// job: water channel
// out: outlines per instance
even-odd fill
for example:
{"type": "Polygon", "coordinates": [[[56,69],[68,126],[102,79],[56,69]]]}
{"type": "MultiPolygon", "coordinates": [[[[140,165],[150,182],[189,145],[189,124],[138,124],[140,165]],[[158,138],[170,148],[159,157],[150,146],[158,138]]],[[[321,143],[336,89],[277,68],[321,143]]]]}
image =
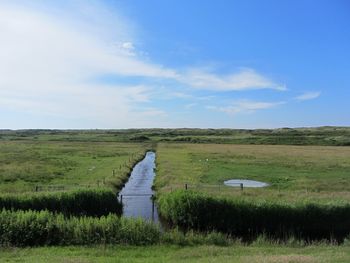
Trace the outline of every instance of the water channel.
{"type": "Polygon", "coordinates": [[[118,198],[123,204],[123,216],[128,217],[141,218],[155,222],[159,222],[158,212],[153,197],[154,193],[152,189],[153,182],[155,175],[154,169],[155,169],[155,152],[147,152],[143,160],[137,163],[134,167],[132,171],[128,181],[120,192],[118,198]]]}

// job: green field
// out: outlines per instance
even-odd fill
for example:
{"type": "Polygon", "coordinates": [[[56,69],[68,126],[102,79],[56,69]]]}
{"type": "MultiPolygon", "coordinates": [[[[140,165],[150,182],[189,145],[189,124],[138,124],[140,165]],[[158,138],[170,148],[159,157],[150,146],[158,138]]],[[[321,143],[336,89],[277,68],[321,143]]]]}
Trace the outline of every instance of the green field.
{"type": "Polygon", "coordinates": [[[273,262],[277,263],[284,262],[293,262],[314,263],[331,262],[337,263],[350,261],[350,251],[349,246],[315,245],[303,247],[299,246],[286,246],[262,244],[254,244],[249,246],[237,245],[223,247],[221,246],[187,246],[161,245],[140,247],[134,246],[104,246],[82,247],[50,247],[17,249],[19,248],[0,249],[0,256],[1,262],[50,262],[55,263],[72,262],[76,263],[101,262],[188,262],[235,262],[250,263],[273,262]]]}
{"type": "Polygon", "coordinates": [[[322,199],[326,201],[335,200],[350,200],[350,147],[310,146],[268,145],[238,145],[216,144],[178,144],[160,143],[157,147],[157,174],[155,186],[160,193],[169,191],[179,188],[183,189],[185,184],[189,184],[187,188],[216,195],[260,199],[277,199],[299,200],[322,199]],[[270,184],[269,187],[259,189],[247,188],[240,192],[239,187],[233,188],[222,185],[224,181],[230,179],[248,179],[262,181],[270,184]]]}
{"type": "Polygon", "coordinates": [[[0,192],[15,192],[34,191],[37,185],[40,189],[48,190],[50,186],[62,186],[66,189],[71,188],[91,186],[89,187],[104,186],[112,183],[116,186],[120,186],[121,181],[125,179],[132,166],[144,153],[148,146],[140,143],[92,142],[37,141],[27,140],[25,141],[17,140],[11,141],[0,141],[0,192]],[[114,169],[116,174],[111,173],[114,169]]]}
{"type": "Polygon", "coordinates": [[[267,145],[271,144],[278,145],[319,145],[350,146],[350,127],[318,127],[316,128],[297,128],[263,129],[250,130],[240,129],[135,129],[113,130],[14,130],[0,130],[0,140],[6,141],[11,140],[34,141],[70,141],[113,142],[180,142],[203,143],[242,144],[262,144],[267,145]]]}
{"type": "MultiPolygon", "coordinates": [[[[66,191],[70,193],[77,188],[98,188],[118,190],[126,179],[132,167],[144,154],[147,149],[155,149],[157,154],[157,163],[155,189],[159,199],[178,189],[184,189],[186,183],[189,190],[205,194],[213,199],[213,204],[222,197],[234,201],[231,205],[236,206],[235,200],[243,200],[248,208],[252,205],[254,211],[266,204],[267,209],[277,207],[269,204],[279,202],[282,209],[294,209],[292,203],[305,203],[301,207],[305,213],[309,202],[325,205],[332,211],[334,203],[346,215],[350,198],[350,147],[345,146],[350,142],[350,128],[334,127],[304,129],[250,130],[151,129],[139,130],[111,130],[65,131],[42,130],[0,131],[0,191],[5,198],[9,193],[21,207],[24,201],[29,203],[29,207],[37,207],[36,200],[48,192],[54,202],[61,202],[60,191],[66,191]],[[229,179],[250,179],[270,183],[269,187],[258,189],[231,187],[224,186],[222,182],[229,179]]],[[[318,243],[288,242],[284,245],[275,243],[274,239],[260,242],[260,237],[252,243],[231,242],[225,235],[218,237],[218,242],[230,242],[224,246],[214,245],[217,241],[204,241],[211,237],[204,232],[193,244],[177,234],[171,234],[166,231],[153,246],[118,245],[109,240],[110,245],[103,245],[104,237],[96,236],[96,241],[92,247],[70,246],[58,246],[29,248],[1,247],[0,254],[0,262],[172,262],[181,260],[191,262],[350,262],[348,239],[341,245],[332,245],[331,241],[318,243]]],[[[31,229],[33,235],[41,235],[40,227],[45,227],[41,218],[47,218],[53,222],[51,227],[56,228],[54,216],[38,216],[34,211],[25,215],[18,212],[11,214],[18,222],[22,229],[31,229]],[[36,225],[27,223],[31,217],[38,217],[36,225]]],[[[94,236],[94,229],[98,229],[102,233],[114,225],[95,219],[74,219],[80,231],[72,232],[71,240],[88,234],[94,236]]],[[[133,232],[121,228],[130,239],[127,244],[133,244],[133,232]]],[[[7,226],[10,215],[3,212],[3,230],[7,226]]],[[[57,222],[69,222],[65,218],[58,217],[57,222]]],[[[126,225],[134,225],[133,221],[125,221],[126,225]]],[[[73,197],[67,204],[75,204],[73,197]]],[[[76,240],[72,244],[86,244],[76,240]]],[[[66,244],[67,240],[55,244],[66,244]]]]}

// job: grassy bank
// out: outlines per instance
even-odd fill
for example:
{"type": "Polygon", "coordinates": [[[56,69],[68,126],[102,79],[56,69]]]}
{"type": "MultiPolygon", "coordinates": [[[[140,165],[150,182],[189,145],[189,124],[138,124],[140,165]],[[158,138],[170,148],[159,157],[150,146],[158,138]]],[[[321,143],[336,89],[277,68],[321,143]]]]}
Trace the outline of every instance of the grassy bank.
{"type": "Polygon", "coordinates": [[[85,186],[95,187],[99,186],[120,188],[127,178],[129,172],[134,163],[142,157],[148,145],[137,143],[120,143],[86,142],[32,141],[0,141],[0,192],[16,192],[33,191],[37,188],[44,190],[52,190],[51,186],[58,186],[64,190],[69,190],[73,188],[85,186]]]}
{"type": "Polygon", "coordinates": [[[280,146],[268,145],[264,146],[252,145],[191,144],[170,144],[162,143],[157,146],[157,175],[155,183],[156,188],[159,193],[165,192],[178,188],[184,188],[185,182],[192,189],[217,196],[232,197],[240,197],[250,200],[258,199],[269,200],[283,199],[288,201],[301,200],[316,200],[323,199],[326,203],[329,199],[336,200],[350,200],[350,182],[349,178],[350,164],[350,147],[308,146],[280,146]],[[231,179],[248,179],[262,181],[270,184],[270,186],[262,189],[251,189],[245,188],[242,193],[238,188],[227,187],[223,185],[224,181],[231,179]],[[202,186],[196,188],[198,184],[202,186]]]}
{"type": "Polygon", "coordinates": [[[310,146],[276,146],[201,144],[178,144],[160,143],[157,148],[157,173],[155,185],[158,195],[160,205],[159,210],[167,220],[175,224],[189,229],[221,231],[246,238],[253,238],[257,235],[264,233],[274,238],[284,238],[291,235],[302,239],[335,238],[341,240],[350,233],[350,184],[348,179],[350,168],[350,147],[310,146]],[[269,187],[259,189],[253,188],[244,188],[242,192],[239,187],[232,187],[224,186],[223,182],[230,179],[249,179],[270,183],[269,187]],[[186,183],[189,191],[175,191],[185,188],[186,183]]]}
{"type": "Polygon", "coordinates": [[[12,211],[2,210],[0,213],[0,244],[3,246],[32,246],[55,245],[116,244],[129,244],[133,245],[150,244],[158,243],[160,239],[160,231],[157,226],[142,220],[121,218],[111,214],[106,216],[98,217],[65,217],[61,214],[54,214],[47,211],[36,212],[32,211],[12,211]]]}
{"type": "Polygon", "coordinates": [[[305,202],[306,203],[291,204],[287,202],[262,202],[258,200],[254,202],[230,198],[219,198],[195,192],[183,190],[180,190],[169,194],[164,194],[160,197],[159,204],[159,211],[165,219],[173,224],[187,229],[191,229],[203,231],[218,231],[246,239],[254,239],[258,236],[263,234],[273,239],[287,239],[291,237],[304,240],[326,239],[330,240],[333,239],[341,242],[350,235],[350,203],[337,203],[335,202],[326,204],[305,202]]]}
{"type": "Polygon", "coordinates": [[[140,247],[130,246],[120,246],[58,247],[23,248],[0,249],[1,258],[3,262],[36,262],[34,263],[47,262],[57,263],[66,262],[138,262],[143,263],[152,262],[233,262],[250,263],[273,262],[289,262],[322,263],[328,262],[337,263],[345,263],[350,261],[350,251],[349,246],[331,246],[327,245],[299,246],[272,245],[264,243],[247,246],[238,244],[233,246],[223,247],[209,245],[193,246],[188,246],[160,245],[140,247]]]}

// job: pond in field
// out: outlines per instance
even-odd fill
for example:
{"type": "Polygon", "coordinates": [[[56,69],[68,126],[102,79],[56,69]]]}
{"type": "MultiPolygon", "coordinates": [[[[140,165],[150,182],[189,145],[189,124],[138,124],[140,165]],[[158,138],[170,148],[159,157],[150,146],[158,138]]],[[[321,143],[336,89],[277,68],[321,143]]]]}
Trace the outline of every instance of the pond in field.
{"type": "Polygon", "coordinates": [[[154,193],[152,189],[153,182],[155,175],[154,169],[155,169],[155,152],[147,152],[143,160],[142,160],[135,165],[132,171],[128,181],[120,192],[118,198],[123,204],[123,216],[128,217],[139,217],[147,220],[151,220],[158,223],[159,219],[157,209],[157,208],[153,199],[153,195],[154,193]]]}
{"type": "Polygon", "coordinates": [[[269,184],[263,182],[251,180],[239,179],[233,179],[231,180],[224,181],[224,184],[228,186],[236,187],[240,187],[242,183],[243,185],[243,187],[250,187],[254,188],[263,187],[269,186],[269,184]]]}

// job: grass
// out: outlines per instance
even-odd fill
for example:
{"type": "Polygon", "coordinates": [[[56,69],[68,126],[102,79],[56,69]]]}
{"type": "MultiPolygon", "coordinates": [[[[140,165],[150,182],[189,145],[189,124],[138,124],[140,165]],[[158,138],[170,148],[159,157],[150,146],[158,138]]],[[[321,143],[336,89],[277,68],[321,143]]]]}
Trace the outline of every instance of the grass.
{"type": "Polygon", "coordinates": [[[349,178],[350,164],[350,147],[264,145],[266,146],[252,145],[195,144],[178,144],[160,143],[157,147],[157,174],[155,186],[159,194],[179,188],[183,189],[186,182],[189,188],[217,196],[225,196],[238,197],[250,200],[271,200],[282,199],[290,201],[311,200],[334,201],[350,201],[350,182],[349,178]],[[224,186],[223,182],[229,179],[248,179],[266,182],[271,186],[261,189],[251,189],[245,188],[243,192],[236,188],[224,186]]]}
{"type": "Polygon", "coordinates": [[[188,230],[211,231],[218,231],[222,233],[227,233],[235,237],[240,237],[248,241],[256,239],[256,237],[263,234],[273,240],[285,240],[292,237],[298,240],[303,240],[308,241],[326,239],[341,242],[350,235],[350,226],[349,222],[350,214],[350,203],[330,203],[328,204],[305,202],[297,204],[290,204],[290,202],[276,201],[263,202],[259,200],[252,201],[240,200],[240,198],[219,198],[196,192],[189,190],[178,190],[170,193],[161,195],[159,201],[159,210],[164,219],[172,225],[179,226],[184,229],[188,230]]]}
{"type": "Polygon", "coordinates": [[[122,204],[117,200],[116,195],[112,190],[100,188],[96,189],[79,189],[67,191],[51,192],[41,192],[21,194],[0,194],[0,208],[11,210],[33,210],[38,211],[45,210],[62,213],[67,216],[73,215],[82,216],[86,215],[93,216],[98,216],[105,215],[112,213],[120,215],[122,212],[122,204]]]}
{"type": "MultiPolygon", "coordinates": [[[[269,202],[277,200],[293,205],[302,202],[315,202],[326,206],[331,199],[333,203],[347,204],[350,200],[350,147],[334,147],[325,145],[340,145],[345,146],[350,144],[350,128],[342,127],[323,127],[307,129],[245,130],[156,129],[142,130],[107,130],[73,131],[36,130],[18,131],[0,131],[0,191],[15,193],[33,191],[38,184],[45,190],[49,190],[50,186],[64,186],[64,190],[85,186],[120,187],[130,171],[131,167],[144,153],[146,149],[157,143],[157,173],[155,187],[160,197],[177,188],[183,188],[186,182],[188,187],[211,197],[223,197],[248,202],[269,202]],[[245,189],[241,193],[239,189],[222,186],[223,181],[232,178],[253,179],[268,182],[272,186],[262,189],[245,189]]],[[[157,245],[144,247],[107,245],[87,247],[48,247],[20,249],[16,248],[0,248],[0,262],[30,262],[172,262],[176,261],[201,262],[350,262],[349,242],[339,246],[328,244],[315,244],[308,246],[290,244],[282,245],[258,240],[249,246],[240,243],[223,246],[212,245],[224,241],[221,236],[214,235],[202,237],[184,237],[180,234],[165,232],[157,245]]],[[[84,236],[85,241],[94,238],[84,236]]],[[[82,225],[91,226],[87,221],[82,225]]],[[[101,219],[90,219],[95,222],[101,219]]],[[[66,218],[63,225],[68,224],[66,218]]]]}
{"type": "Polygon", "coordinates": [[[39,189],[48,190],[51,185],[60,186],[65,189],[74,188],[78,186],[89,186],[93,187],[113,184],[117,189],[125,181],[132,166],[144,153],[148,145],[137,143],[117,143],[95,142],[80,142],[38,141],[29,140],[27,141],[0,141],[0,192],[16,192],[33,191],[39,185],[39,189]],[[113,169],[115,172],[113,176],[113,169]]]}
{"type": "Polygon", "coordinates": [[[143,262],[141,263],[154,262],[234,262],[249,263],[272,262],[285,263],[289,262],[320,263],[326,262],[343,263],[350,261],[350,247],[345,245],[341,246],[323,245],[302,246],[267,244],[265,243],[261,244],[257,243],[249,246],[238,244],[226,247],[209,245],[192,246],[162,245],[144,246],[146,247],[134,246],[91,246],[87,247],[81,246],[28,248],[21,249],[17,248],[4,248],[0,250],[1,262],[31,262],[35,263],[44,262],[60,263],[65,262],[77,263],[98,262],[143,262]]]}
{"type": "Polygon", "coordinates": [[[294,128],[245,130],[241,129],[143,129],[105,130],[19,130],[15,131],[7,130],[0,130],[0,140],[8,141],[8,140],[37,141],[74,141],[79,142],[83,141],[98,142],[160,142],[164,141],[173,142],[210,143],[239,144],[276,144],[299,145],[350,145],[350,127],[318,127],[316,128],[294,128]]]}
{"type": "Polygon", "coordinates": [[[158,226],[140,219],[129,219],[110,214],[106,216],[96,217],[88,217],[84,216],[78,217],[65,217],[59,213],[53,213],[46,211],[15,211],[2,210],[0,213],[0,245],[5,246],[14,246],[18,247],[27,246],[60,245],[80,245],[103,244],[124,244],[137,245],[154,244],[159,242],[161,233],[158,226]]]}

